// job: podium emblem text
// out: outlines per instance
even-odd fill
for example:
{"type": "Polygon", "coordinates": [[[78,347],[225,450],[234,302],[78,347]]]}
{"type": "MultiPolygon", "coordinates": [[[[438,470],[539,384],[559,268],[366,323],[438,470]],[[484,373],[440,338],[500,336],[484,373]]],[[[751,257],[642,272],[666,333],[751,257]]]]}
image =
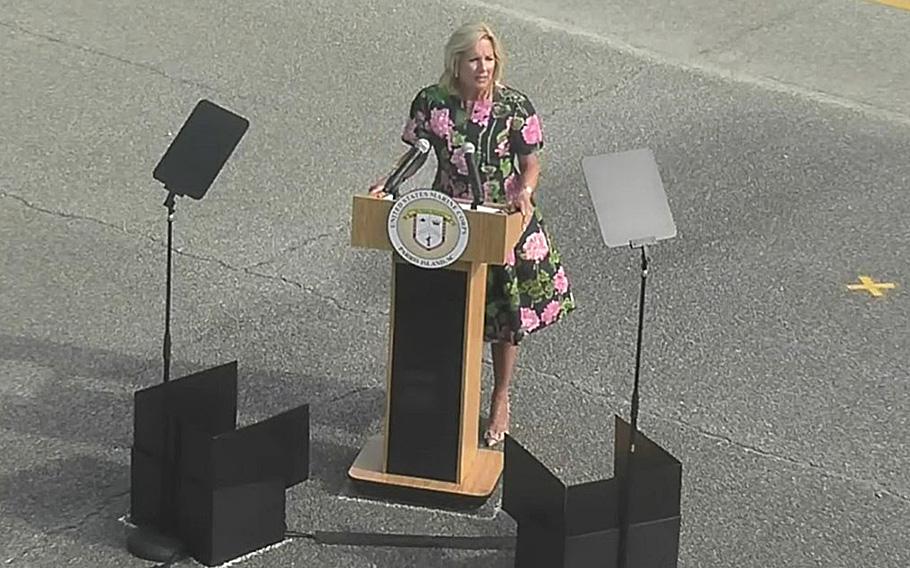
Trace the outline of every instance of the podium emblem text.
{"type": "Polygon", "coordinates": [[[417,189],[403,195],[396,200],[388,216],[387,226],[389,238],[395,251],[410,264],[427,269],[437,269],[450,265],[459,259],[467,246],[469,238],[469,227],[466,215],[459,204],[446,194],[430,189],[417,189]]]}

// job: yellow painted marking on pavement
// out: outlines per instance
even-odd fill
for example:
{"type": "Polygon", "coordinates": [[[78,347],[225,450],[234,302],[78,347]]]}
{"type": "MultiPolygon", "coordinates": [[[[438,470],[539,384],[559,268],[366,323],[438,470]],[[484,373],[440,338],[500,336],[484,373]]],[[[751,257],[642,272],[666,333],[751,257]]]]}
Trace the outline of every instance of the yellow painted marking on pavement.
{"type": "Polygon", "coordinates": [[[889,6],[901,9],[910,11],[910,0],[871,0],[872,2],[889,6]]]}
{"type": "Polygon", "coordinates": [[[847,285],[847,288],[851,290],[861,290],[868,291],[873,296],[879,297],[885,294],[881,291],[884,289],[893,289],[897,287],[895,283],[877,283],[871,278],[867,276],[859,276],[860,284],[847,285]]]}

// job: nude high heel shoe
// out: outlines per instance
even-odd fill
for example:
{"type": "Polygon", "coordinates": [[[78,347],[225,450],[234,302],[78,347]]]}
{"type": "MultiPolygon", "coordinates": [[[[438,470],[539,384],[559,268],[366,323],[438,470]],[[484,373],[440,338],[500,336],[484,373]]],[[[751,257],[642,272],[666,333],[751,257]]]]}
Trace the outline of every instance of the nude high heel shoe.
{"type": "Polygon", "coordinates": [[[484,434],[484,440],[486,444],[489,448],[496,446],[504,441],[505,435],[510,432],[507,430],[500,432],[495,432],[491,429],[488,429],[484,434]]]}
{"type": "MultiPolygon", "coordinates": [[[[509,433],[508,425],[504,431],[497,431],[490,427],[484,432],[484,441],[487,447],[491,448],[503,442],[505,438],[505,435],[509,433]]],[[[510,419],[511,417],[511,413],[510,404],[507,402],[507,412],[510,419]]]]}

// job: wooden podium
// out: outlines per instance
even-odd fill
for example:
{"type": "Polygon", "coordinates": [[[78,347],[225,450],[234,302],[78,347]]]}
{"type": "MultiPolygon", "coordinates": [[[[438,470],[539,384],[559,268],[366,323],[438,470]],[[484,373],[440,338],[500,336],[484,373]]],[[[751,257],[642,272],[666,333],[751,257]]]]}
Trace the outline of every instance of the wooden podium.
{"type": "Polygon", "coordinates": [[[456,262],[440,269],[425,269],[406,262],[394,250],[386,227],[394,200],[358,195],[352,200],[352,246],[392,251],[392,277],[386,407],[383,432],[369,438],[348,472],[354,480],[474,497],[487,497],[493,492],[503,468],[503,452],[479,448],[479,421],[487,264],[503,264],[522,232],[521,215],[498,208],[462,206],[469,228],[467,247],[456,262]]]}

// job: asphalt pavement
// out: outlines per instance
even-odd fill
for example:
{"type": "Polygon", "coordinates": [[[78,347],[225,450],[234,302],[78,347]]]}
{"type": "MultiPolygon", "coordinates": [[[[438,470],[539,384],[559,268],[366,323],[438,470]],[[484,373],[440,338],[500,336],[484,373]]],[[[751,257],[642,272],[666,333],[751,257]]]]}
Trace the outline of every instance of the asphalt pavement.
{"type": "MultiPolygon", "coordinates": [[[[529,94],[541,115],[545,140],[541,202],[574,287],[579,308],[564,322],[526,341],[515,377],[512,433],[568,484],[612,476],[613,414],[628,416],[633,373],[639,278],[636,252],[603,246],[581,170],[582,157],[648,146],[656,155],[679,235],[654,247],[645,322],[640,429],[682,461],[684,470],[679,567],[910,567],[910,409],[908,267],[910,263],[910,105],[909,10],[873,2],[839,0],[805,4],[708,0],[669,4],[610,1],[306,2],[73,2],[0,0],[0,509],[0,563],[19,567],[151,567],[125,551],[133,391],[161,381],[166,221],[165,193],[150,174],[194,104],[205,97],[250,119],[251,128],[204,200],[177,200],[175,235],[172,377],[236,359],[240,369],[239,422],[245,425],[305,402],[312,406],[312,478],[288,491],[287,524],[294,531],[374,531],[487,536],[514,535],[516,523],[499,507],[500,491],[475,512],[454,512],[357,497],[345,474],[365,439],[380,427],[384,402],[389,287],[387,255],[349,247],[351,194],[363,191],[403,150],[398,138],[413,93],[439,76],[443,43],[456,24],[475,17],[491,21],[509,50],[506,82],[529,94]],[[895,285],[880,296],[847,288],[862,276],[895,285]]],[[[512,567],[513,552],[340,546],[292,539],[231,563],[235,566],[512,567]]]]}

